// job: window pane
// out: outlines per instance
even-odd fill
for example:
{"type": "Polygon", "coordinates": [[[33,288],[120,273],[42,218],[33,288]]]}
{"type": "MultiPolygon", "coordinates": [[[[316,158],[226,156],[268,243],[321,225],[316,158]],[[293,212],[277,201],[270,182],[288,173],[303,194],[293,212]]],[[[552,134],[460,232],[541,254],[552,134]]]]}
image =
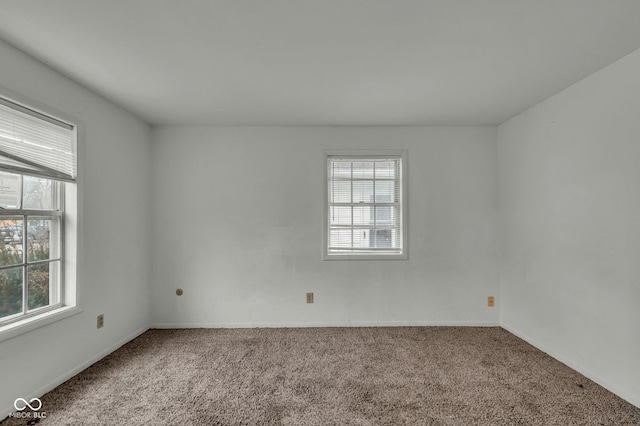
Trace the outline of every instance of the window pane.
{"type": "Polygon", "coordinates": [[[355,206],[353,213],[353,225],[373,225],[373,207],[369,206],[355,206]]]}
{"type": "Polygon", "coordinates": [[[362,202],[369,203],[373,202],[373,181],[353,181],[353,203],[357,203],[362,202]]]}
{"type": "Polygon", "coordinates": [[[376,206],[376,226],[391,226],[396,225],[396,218],[397,218],[396,214],[397,208],[393,206],[376,206]]]}
{"type": "Polygon", "coordinates": [[[31,310],[57,303],[58,302],[57,287],[58,272],[59,262],[51,262],[42,264],[27,266],[28,304],[28,309],[31,310]]]}
{"type": "Polygon", "coordinates": [[[0,172],[0,207],[4,209],[21,209],[22,181],[22,175],[3,172],[0,172]]]}
{"type": "Polygon", "coordinates": [[[15,314],[22,312],[22,267],[18,267],[0,270],[0,318],[15,314]]]}
{"type": "Polygon", "coordinates": [[[0,266],[5,266],[19,264],[23,262],[23,247],[22,243],[23,229],[23,220],[7,218],[0,220],[0,266]]]}
{"type": "Polygon", "coordinates": [[[371,247],[370,242],[370,235],[371,231],[368,229],[353,229],[353,248],[366,248],[371,247]]]}
{"type": "Polygon", "coordinates": [[[373,178],[374,163],[370,161],[354,161],[353,164],[353,178],[373,178]]]}
{"type": "Polygon", "coordinates": [[[398,186],[398,181],[375,181],[376,202],[381,203],[387,203],[398,202],[398,195],[399,191],[397,190],[398,186]]]}
{"type": "Polygon", "coordinates": [[[375,247],[380,248],[391,248],[396,246],[393,243],[393,230],[376,230],[375,235],[375,247]]]}
{"type": "Polygon", "coordinates": [[[351,225],[351,207],[347,206],[331,206],[330,209],[330,225],[351,225]]]}
{"type": "Polygon", "coordinates": [[[59,245],[57,236],[59,228],[59,219],[55,218],[31,218],[28,220],[27,233],[27,257],[29,261],[53,259],[59,258],[59,245]]]}
{"type": "Polygon", "coordinates": [[[329,235],[329,247],[351,247],[351,238],[352,236],[350,227],[346,229],[331,229],[329,235]]]}
{"type": "Polygon", "coordinates": [[[351,181],[329,181],[329,197],[331,203],[351,203],[351,181]]]}
{"type": "Polygon", "coordinates": [[[375,163],[375,170],[376,178],[396,178],[396,161],[379,161],[375,163]]]}
{"type": "Polygon", "coordinates": [[[46,210],[55,210],[55,190],[56,186],[55,182],[47,179],[28,176],[24,176],[23,191],[23,209],[46,210]]]}
{"type": "Polygon", "coordinates": [[[335,178],[340,178],[351,179],[351,162],[349,161],[329,160],[330,167],[329,168],[329,175],[335,178]]]}

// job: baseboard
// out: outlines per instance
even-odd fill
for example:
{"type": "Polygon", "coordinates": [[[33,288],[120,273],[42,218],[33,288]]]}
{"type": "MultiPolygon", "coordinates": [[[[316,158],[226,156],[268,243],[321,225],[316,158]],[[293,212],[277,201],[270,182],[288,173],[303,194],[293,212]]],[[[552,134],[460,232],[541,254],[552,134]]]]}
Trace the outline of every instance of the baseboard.
{"type": "MultiPolygon", "coordinates": [[[[143,327],[117,342],[113,345],[91,358],[87,361],[57,377],[56,379],[34,391],[26,393],[29,395],[36,395],[38,398],[52,390],[98,361],[110,354],[125,344],[139,336],[143,333],[147,331],[150,327],[143,327]]],[[[0,411],[0,421],[9,416],[9,414],[15,411],[14,407],[12,405],[11,407],[0,411]]]]}
{"type": "Polygon", "coordinates": [[[457,321],[444,321],[440,322],[434,321],[384,321],[380,322],[366,321],[352,321],[348,322],[314,322],[292,323],[242,322],[243,323],[223,322],[201,323],[151,323],[150,328],[162,329],[187,328],[306,328],[329,327],[384,327],[447,326],[451,327],[455,326],[476,327],[498,327],[501,325],[497,322],[457,321]]]}
{"type": "Polygon", "coordinates": [[[508,324],[502,323],[501,327],[511,333],[562,363],[618,396],[636,407],[640,408],[640,400],[637,399],[637,395],[630,395],[626,392],[608,381],[590,371],[582,366],[577,364],[538,341],[525,334],[518,331],[508,324]]]}

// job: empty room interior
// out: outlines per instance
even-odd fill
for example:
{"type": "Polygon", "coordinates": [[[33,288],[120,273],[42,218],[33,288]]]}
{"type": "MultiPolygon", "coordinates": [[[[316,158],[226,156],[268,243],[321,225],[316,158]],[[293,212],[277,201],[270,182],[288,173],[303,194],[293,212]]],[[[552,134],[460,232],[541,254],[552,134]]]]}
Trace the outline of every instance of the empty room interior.
{"type": "Polygon", "coordinates": [[[0,0],[0,425],[251,424],[488,424],[640,424],[640,2],[636,0],[280,0],[198,1],[0,0]]]}

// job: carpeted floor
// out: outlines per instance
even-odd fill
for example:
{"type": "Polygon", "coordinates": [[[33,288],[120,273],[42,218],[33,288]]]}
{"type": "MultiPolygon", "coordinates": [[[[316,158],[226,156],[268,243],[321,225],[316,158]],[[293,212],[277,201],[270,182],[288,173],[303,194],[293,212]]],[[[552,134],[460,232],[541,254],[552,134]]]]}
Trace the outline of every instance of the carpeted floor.
{"type": "MultiPolygon", "coordinates": [[[[396,328],[220,329],[150,330],[41,398],[47,416],[39,425],[396,425],[623,425],[640,424],[640,410],[500,328],[440,327],[404,327],[396,328]]],[[[8,418],[0,426],[25,425],[27,420],[8,418]]]]}

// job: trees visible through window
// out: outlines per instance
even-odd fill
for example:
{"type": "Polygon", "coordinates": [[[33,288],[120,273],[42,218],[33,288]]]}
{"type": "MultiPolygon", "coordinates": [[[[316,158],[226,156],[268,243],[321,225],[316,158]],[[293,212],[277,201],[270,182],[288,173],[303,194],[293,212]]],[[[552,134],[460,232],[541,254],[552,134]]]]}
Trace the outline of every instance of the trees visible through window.
{"type": "Polygon", "coordinates": [[[60,201],[61,185],[57,182],[46,179],[0,172],[0,321],[18,317],[46,307],[51,307],[60,304],[61,242],[61,227],[63,212],[60,201]]]}
{"type": "Polygon", "coordinates": [[[4,98],[0,98],[0,333],[9,330],[2,326],[29,318],[35,318],[41,313],[75,303],[75,297],[65,298],[65,289],[76,283],[72,280],[65,281],[64,266],[68,251],[63,244],[66,231],[75,232],[75,225],[65,227],[65,186],[68,190],[73,207],[76,203],[75,186],[77,166],[76,145],[76,128],[72,125],[4,98]]]}

